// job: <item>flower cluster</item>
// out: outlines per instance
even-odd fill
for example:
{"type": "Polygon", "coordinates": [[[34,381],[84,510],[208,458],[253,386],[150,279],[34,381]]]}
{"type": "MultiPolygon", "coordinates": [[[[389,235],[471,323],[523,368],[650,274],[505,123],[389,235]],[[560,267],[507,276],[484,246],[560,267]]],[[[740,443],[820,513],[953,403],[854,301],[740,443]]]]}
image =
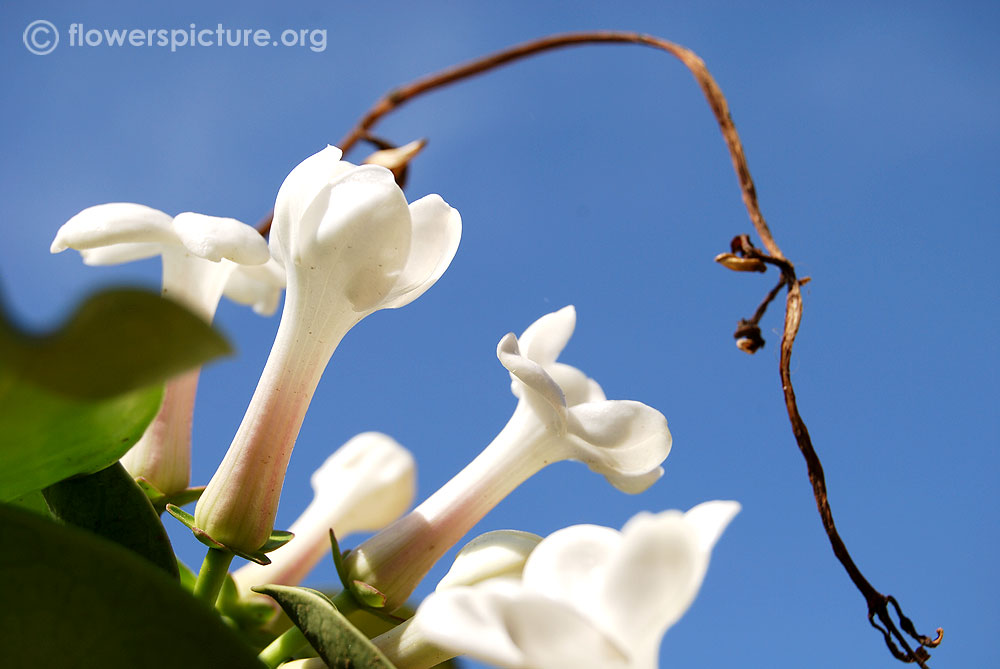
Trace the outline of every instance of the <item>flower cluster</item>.
{"type": "MultiPolygon", "coordinates": [[[[579,461],[624,493],[640,494],[660,478],[673,441],[662,413],[635,400],[608,400],[599,384],[577,368],[558,360],[577,326],[572,305],[541,317],[521,333],[502,336],[495,352],[517,401],[509,422],[466,467],[407,514],[416,490],[414,457],[389,436],[370,432],[353,438],[331,456],[311,479],[315,498],[291,528],[292,543],[266,557],[291,536],[273,528],[285,472],[313,394],[339,342],[354,325],[376,310],[400,308],[418,298],[442,276],[456,252],[461,234],[460,214],[436,194],[408,203],[383,157],[358,166],[344,161],[338,148],[328,147],[296,166],[278,190],[269,242],[240,221],[191,213],[172,216],[138,204],[116,203],[87,208],[60,228],[51,250],[78,249],[88,264],[109,264],[160,254],[163,264],[163,293],[210,322],[222,294],[266,314],[274,311],[284,288],[284,306],[272,350],[229,449],[191,514],[172,508],[211,549],[192,592],[215,604],[233,554],[254,560],[231,574],[236,590],[218,603],[234,621],[246,620],[232,606],[261,604],[251,587],[299,584],[330,551],[330,533],[338,539],[357,531],[377,532],[344,555],[333,555],[345,587],[335,602],[360,631],[371,608],[402,615],[408,599],[433,566],[515,488],[544,467],[565,460],[579,461]]],[[[656,667],[661,636],[690,606],[704,577],[713,546],[740,506],[733,502],[708,502],[686,512],[637,515],[620,531],[586,525],[570,527],[543,538],[519,530],[491,533],[473,540],[460,552],[450,572],[409,621],[385,630],[367,630],[370,650],[401,669],[428,667],[463,653],[503,667],[656,667]]],[[[198,496],[189,488],[192,416],[198,373],[194,370],[170,381],[160,413],[124,461],[129,472],[166,500],[198,496]]],[[[299,643],[319,633],[293,616],[300,626],[276,638],[259,656],[271,666],[299,657],[304,665],[325,666],[299,643]]],[[[286,623],[271,611],[256,632],[276,634],[286,623]]]]}

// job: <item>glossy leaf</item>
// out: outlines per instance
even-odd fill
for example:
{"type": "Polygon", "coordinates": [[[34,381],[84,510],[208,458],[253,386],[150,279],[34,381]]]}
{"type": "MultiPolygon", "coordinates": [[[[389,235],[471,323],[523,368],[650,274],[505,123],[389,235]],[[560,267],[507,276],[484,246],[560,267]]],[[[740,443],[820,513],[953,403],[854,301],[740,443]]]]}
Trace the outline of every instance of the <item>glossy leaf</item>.
{"type": "Polygon", "coordinates": [[[174,669],[181,666],[185,669],[261,669],[255,655],[213,611],[184,591],[176,581],[128,550],[89,533],[10,506],[0,505],[0,596],[6,604],[0,609],[0,642],[5,667],[78,667],[99,666],[103,669],[174,669]]]}
{"type": "Polygon", "coordinates": [[[253,587],[253,590],[274,598],[292,621],[302,632],[319,655],[330,667],[354,667],[358,669],[390,669],[394,667],[377,648],[341,614],[330,600],[320,592],[306,588],[275,585],[253,587]]]}
{"type": "Polygon", "coordinates": [[[120,463],[116,463],[94,474],[64,480],[44,489],[44,497],[53,515],[64,522],[95,533],[128,549],[145,558],[174,578],[179,578],[176,560],[167,533],[149,499],[120,463]]]}
{"type": "Polygon", "coordinates": [[[99,401],[89,401],[64,397],[20,380],[5,370],[0,369],[0,463],[0,502],[8,501],[75,475],[92,473],[105,468],[117,461],[139,438],[158,410],[164,390],[160,386],[141,389],[116,397],[99,401]]]}
{"type": "Polygon", "coordinates": [[[115,289],[98,293],[85,300],[66,323],[50,334],[38,336],[20,331],[7,320],[0,321],[0,366],[40,387],[71,397],[95,399],[107,398],[157,383],[216,357],[231,353],[231,348],[224,338],[202,319],[175,302],[146,291],[131,289],[115,289]]]}
{"type": "Polygon", "coordinates": [[[20,331],[5,315],[0,314],[0,443],[0,502],[8,501],[75,475],[94,473],[113,464],[136,442],[157,412],[163,392],[160,382],[173,375],[229,351],[229,346],[207,323],[177,304],[149,292],[123,289],[106,291],[89,298],[63,326],[50,334],[37,336],[20,331]]]}

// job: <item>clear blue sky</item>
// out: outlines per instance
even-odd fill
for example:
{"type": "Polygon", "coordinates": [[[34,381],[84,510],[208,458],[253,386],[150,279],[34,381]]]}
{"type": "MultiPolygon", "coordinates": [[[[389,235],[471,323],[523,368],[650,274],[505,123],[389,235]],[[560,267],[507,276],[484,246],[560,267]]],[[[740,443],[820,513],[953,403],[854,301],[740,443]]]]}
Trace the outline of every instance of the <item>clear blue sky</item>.
{"type": "MultiPolygon", "coordinates": [[[[1000,515],[993,490],[998,474],[998,173],[1000,89],[996,3],[677,3],[574,2],[250,2],[212,10],[203,3],[4,3],[0,9],[2,72],[0,187],[5,241],[0,246],[0,282],[5,298],[27,325],[50,326],[82,295],[114,281],[156,286],[157,262],[98,269],[84,267],[75,254],[48,255],[58,225],[86,206],[111,201],[134,201],[175,213],[188,210],[258,221],[291,166],[340,137],[382,92],[422,74],[525,39],[557,31],[610,28],[648,32],[692,47],[706,61],[728,97],[775,238],[810,282],[793,367],[800,406],[825,464],[834,512],[854,556],[875,586],[896,595],[921,631],[943,625],[947,635],[932,667],[985,667],[994,662],[1000,591],[995,569],[1000,515]],[[67,32],[73,22],[89,28],[325,28],[328,48],[251,48],[70,47],[67,32]],[[63,35],[53,54],[32,56],[21,41],[24,28],[35,19],[51,20],[63,35]]],[[[420,497],[432,492],[492,438],[514,408],[506,372],[493,355],[499,337],[571,302],[579,312],[577,332],[562,358],[596,377],[611,398],[643,400],[668,416],[675,440],[664,478],[641,497],[626,497],[577,464],[553,466],[521,488],[476,529],[510,527],[544,534],[581,521],[618,527],[638,509],[686,508],[712,498],[738,499],[745,509],[722,538],[698,602],[664,640],[663,667],[890,667],[896,665],[865,619],[865,605],[830,552],[782,405],[777,373],[778,309],[763,322],[767,347],[752,358],[736,350],[730,335],[739,317],[748,316],[776,277],[732,274],[711,263],[733,235],[751,231],[718,129],[690,75],[667,55],[638,47],[600,46],[546,55],[415,102],[377,128],[398,143],[425,136],[431,143],[412,171],[409,197],[438,192],[462,213],[465,233],[457,257],[441,281],[417,303],[368,318],[343,341],[312,404],[289,469],[278,526],[288,526],[311,497],[307,477],[333,449],[361,430],[389,432],[418,456],[420,497]]],[[[195,483],[208,482],[243,414],[278,322],[225,303],[216,318],[240,354],[205,370],[195,419],[195,483]]],[[[200,561],[201,546],[175,530],[174,543],[189,564],[200,561]]],[[[324,566],[310,583],[332,582],[332,566],[324,566]]]]}

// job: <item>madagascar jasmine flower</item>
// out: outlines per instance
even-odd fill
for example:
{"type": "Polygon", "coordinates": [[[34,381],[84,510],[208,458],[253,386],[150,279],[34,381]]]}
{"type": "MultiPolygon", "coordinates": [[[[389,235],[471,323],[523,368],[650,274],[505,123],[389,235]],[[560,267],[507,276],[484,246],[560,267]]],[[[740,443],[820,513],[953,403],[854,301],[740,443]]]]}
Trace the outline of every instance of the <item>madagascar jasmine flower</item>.
{"type": "MultiPolygon", "coordinates": [[[[70,219],[58,231],[50,249],[54,254],[69,248],[77,249],[87,265],[111,265],[160,255],[162,262],[162,293],[210,322],[223,294],[264,314],[274,312],[284,283],[283,271],[271,259],[266,242],[254,228],[236,220],[186,212],[173,217],[159,210],[133,203],[110,203],[87,208],[70,219]]],[[[189,483],[191,424],[199,373],[196,368],[167,382],[162,408],[142,437],[121,461],[133,476],[142,477],[161,492],[170,495],[184,490],[189,483]]]]}
{"type": "Polygon", "coordinates": [[[540,542],[526,559],[520,579],[492,579],[469,585],[440,587],[425,600],[402,634],[395,630],[374,640],[400,669],[420,669],[462,653],[492,664],[511,669],[656,669],[662,636],[689,608],[701,587],[714,545],[739,508],[736,502],[714,501],[698,505],[686,513],[671,510],[656,514],[644,512],[630,519],[621,532],[591,525],[579,525],[559,530],[540,542]]]}
{"type": "Polygon", "coordinates": [[[332,550],[328,532],[332,529],[338,539],[355,532],[375,531],[395,520],[409,508],[415,493],[415,463],[411,453],[387,435],[375,432],[367,432],[355,436],[330,456],[310,478],[315,498],[289,529],[295,536],[294,540],[271,556],[272,562],[268,566],[250,563],[235,571],[233,575],[241,590],[247,591],[253,586],[267,584],[292,585],[300,583],[314,566],[332,550]]]}
{"type": "MultiPolygon", "coordinates": [[[[542,539],[539,535],[513,530],[498,530],[483,534],[466,544],[458,553],[449,571],[436,587],[438,591],[450,588],[471,586],[491,580],[508,580],[519,583],[526,560],[542,539]]],[[[412,626],[413,619],[406,621],[374,639],[373,643],[395,664],[402,666],[432,667],[457,655],[429,642],[421,630],[412,626]]]]}
{"type": "Polygon", "coordinates": [[[388,169],[373,165],[358,166],[342,161],[340,150],[330,146],[297,166],[284,181],[277,195],[270,239],[271,253],[286,271],[287,291],[277,336],[245,417],[223,461],[197,505],[194,524],[215,541],[242,553],[252,554],[264,545],[271,532],[285,472],[304,415],[320,378],[337,345],[350,328],[375,310],[405,306],[427,290],[444,273],[457,248],[462,224],[458,213],[435,194],[408,204],[388,169]]]}
{"type": "Polygon", "coordinates": [[[385,608],[390,611],[401,605],[436,561],[498,503],[524,481],[549,464],[563,460],[580,460],[624,492],[636,493],[650,486],[662,473],[660,466],[670,451],[671,438],[665,418],[658,411],[636,401],[607,401],[598,385],[577,369],[555,361],[575,329],[575,309],[568,307],[540,319],[523,333],[524,349],[512,333],[502,338],[496,355],[511,374],[513,392],[519,401],[510,421],[478,457],[417,508],[349,553],[346,563],[351,578],[368,584],[385,596],[385,608]]]}

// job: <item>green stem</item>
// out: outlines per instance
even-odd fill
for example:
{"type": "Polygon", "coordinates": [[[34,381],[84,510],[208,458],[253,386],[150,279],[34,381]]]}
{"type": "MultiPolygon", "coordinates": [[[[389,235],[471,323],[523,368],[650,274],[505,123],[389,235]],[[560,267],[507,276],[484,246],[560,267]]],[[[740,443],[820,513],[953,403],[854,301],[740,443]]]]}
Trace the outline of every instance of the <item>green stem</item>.
{"type": "Polygon", "coordinates": [[[235,555],[228,551],[210,548],[203,562],[194,587],[193,593],[195,597],[214,607],[227,576],[230,564],[235,555]]]}
{"type": "Polygon", "coordinates": [[[276,667],[285,660],[292,657],[310,644],[299,628],[294,626],[272,641],[257,657],[270,668],[276,667]]]}

